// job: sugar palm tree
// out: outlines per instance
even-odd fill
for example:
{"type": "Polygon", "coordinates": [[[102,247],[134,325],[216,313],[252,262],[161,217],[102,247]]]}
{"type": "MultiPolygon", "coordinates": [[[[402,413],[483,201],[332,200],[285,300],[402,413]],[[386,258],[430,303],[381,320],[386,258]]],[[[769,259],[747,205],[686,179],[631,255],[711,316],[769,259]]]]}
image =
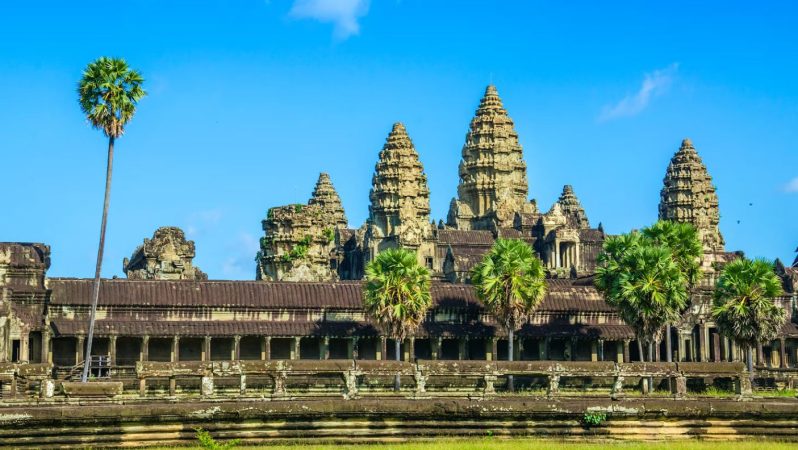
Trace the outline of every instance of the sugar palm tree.
{"type": "MultiPolygon", "coordinates": [[[[367,313],[377,321],[386,335],[395,340],[395,357],[398,362],[401,356],[401,342],[413,335],[423,320],[427,311],[431,305],[430,282],[430,273],[428,269],[419,264],[415,252],[404,249],[390,249],[378,254],[376,258],[367,265],[365,273],[364,306],[367,313]]],[[[395,389],[400,390],[400,379],[397,374],[395,389]]]]}
{"type": "MultiPolygon", "coordinates": [[[[696,228],[690,223],[662,220],[642,230],[642,235],[656,245],[660,245],[668,247],[674,260],[685,277],[688,284],[688,288],[692,288],[699,280],[701,276],[701,260],[703,253],[703,248],[696,228]]],[[[672,362],[671,323],[665,325],[666,333],[666,362],[672,362]]]]}
{"type": "Polygon", "coordinates": [[[675,261],[668,247],[654,244],[637,232],[608,238],[605,242],[603,251],[599,256],[595,284],[597,288],[605,297],[607,303],[617,308],[622,319],[634,329],[637,337],[640,360],[643,361],[643,343],[647,344],[649,361],[653,360],[653,343],[664,325],[677,319],[687,303],[688,295],[685,276],[675,261]]]}
{"type": "MultiPolygon", "coordinates": [[[[530,246],[523,241],[514,239],[498,239],[492,248],[472,270],[471,281],[475,287],[477,295],[489,311],[491,311],[508,334],[508,359],[512,362],[514,350],[513,345],[515,331],[533,313],[544,297],[546,289],[543,265],[530,246]]],[[[512,377],[508,377],[508,388],[512,391],[514,387],[512,377]]]]}
{"type": "Polygon", "coordinates": [[[116,139],[123,135],[126,126],[135,114],[137,104],[146,94],[142,87],[143,79],[139,72],[130,69],[124,59],[101,57],[87,66],[78,85],[78,94],[80,107],[88,122],[95,128],[101,130],[108,139],[106,181],[100,235],[92,295],[88,338],[82,377],[83,382],[87,381],[90,362],[97,303],[99,295],[101,267],[102,263],[112,175],[114,144],[116,139]]]}
{"type": "Polygon", "coordinates": [[[772,263],[762,259],[752,260],[741,258],[728,263],[722,270],[718,279],[714,293],[712,314],[721,334],[731,339],[745,350],[748,370],[753,375],[752,349],[759,344],[769,342],[775,338],[786,319],[786,311],[774,303],[774,298],[783,293],[781,282],[775,273],[772,263]]]}

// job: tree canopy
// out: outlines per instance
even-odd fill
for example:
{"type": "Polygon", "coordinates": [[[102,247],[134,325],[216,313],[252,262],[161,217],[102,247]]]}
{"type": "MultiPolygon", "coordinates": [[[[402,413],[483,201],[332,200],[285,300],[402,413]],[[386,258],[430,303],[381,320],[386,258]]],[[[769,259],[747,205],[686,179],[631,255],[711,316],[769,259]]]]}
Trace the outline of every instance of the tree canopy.
{"type": "Polygon", "coordinates": [[[390,249],[380,253],[367,265],[365,273],[364,304],[366,311],[377,320],[387,334],[399,341],[413,334],[422,321],[431,304],[430,283],[430,271],[418,263],[416,253],[405,249],[390,249]]]}
{"type": "Polygon", "coordinates": [[[634,328],[638,339],[651,344],[665,324],[678,320],[681,312],[686,307],[689,298],[687,277],[677,262],[679,260],[667,245],[656,242],[642,233],[634,231],[627,234],[609,237],[605,242],[603,251],[599,256],[595,284],[610,305],[615,306],[624,321],[634,328]]]}
{"type": "Polygon", "coordinates": [[[95,128],[102,130],[108,138],[118,138],[124,133],[124,129],[135,113],[137,104],[146,94],[142,87],[143,79],[140,73],[129,68],[124,59],[118,58],[100,57],[87,66],[78,85],[79,104],[89,123],[95,128]]]}
{"type": "Polygon", "coordinates": [[[546,291],[545,274],[542,264],[528,244],[520,240],[510,239],[498,239],[492,248],[472,270],[471,281],[475,287],[477,295],[503,326],[508,330],[515,330],[525,318],[529,316],[543,299],[546,291]]]}
{"type": "Polygon", "coordinates": [[[774,302],[775,297],[783,294],[781,281],[775,273],[773,264],[763,259],[753,260],[742,258],[728,263],[723,268],[718,279],[714,293],[712,314],[721,333],[745,348],[751,348],[761,343],[769,342],[777,336],[786,319],[786,312],[774,302]]]}

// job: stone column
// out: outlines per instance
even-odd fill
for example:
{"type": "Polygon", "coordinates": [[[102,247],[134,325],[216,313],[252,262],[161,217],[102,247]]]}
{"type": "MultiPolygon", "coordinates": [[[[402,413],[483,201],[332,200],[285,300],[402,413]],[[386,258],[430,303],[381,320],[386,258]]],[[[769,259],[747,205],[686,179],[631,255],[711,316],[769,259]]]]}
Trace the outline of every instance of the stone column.
{"type": "Polygon", "coordinates": [[[628,363],[630,362],[630,341],[631,340],[627,339],[623,341],[623,362],[628,363]]]}
{"type": "Polygon", "coordinates": [[[547,343],[548,345],[548,338],[544,337],[538,341],[538,351],[540,360],[547,360],[548,358],[547,343]]]}
{"type": "Polygon", "coordinates": [[[656,341],[653,343],[654,351],[654,361],[659,362],[661,361],[661,350],[660,352],[661,341],[656,341]]]}
{"type": "Polygon", "coordinates": [[[731,354],[731,358],[733,362],[737,362],[741,360],[739,356],[739,346],[733,341],[732,340],[730,344],[731,354]]]}
{"type": "Polygon", "coordinates": [[[410,337],[405,340],[404,362],[411,362],[415,361],[415,341],[414,337],[410,337]]]}
{"type": "Polygon", "coordinates": [[[42,351],[41,349],[43,363],[52,364],[51,339],[51,334],[48,327],[42,333],[42,351]]]}
{"type": "Polygon", "coordinates": [[[678,348],[677,362],[682,362],[686,361],[686,344],[683,332],[679,329],[677,329],[678,348]]]}
{"type": "Polygon", "coordinates": [[[387,352],[387,338],[384,336],[380,336],[379,339],[378,346],[376,354],[376,360],[385,360],[389,359],[387,352]]]}
{"type": "Polygon", "coordinates": [[[76,351],[76,365],[83,363],[84,359],[84,355],[85,337],[83,336],[77,336],[76,351]]]}
{"type": "Polygon", "coordinates": [[[113,335],[109,337],[109,364],[112,366],[116,366],[116,357],[117,351],[116,347],[117,341],[117,335],[113,335]]]}
{"type": "Polygon", "coordinates": [[[561,266],[560,244],[559,240],[555,239],[554,245],[555,251],[555,268],[560,268],[561,266]]]}
{"type": "Polygon", "coordinates": [[[578,271],[581,264],[581,257],[580,246],[578,242],[575,245],[575,258],[574,265],[577,269],[578,271]]]}
{"type": "Polygon", "coordinates": [[[140,352],[140,359],[143,363],[144,362],[148,361],[148,359],[149,335],[146,335],[142,337],[140,352]]]}
{"type": "Polygon", "coordinates": [[[720,337],[717,333],[713,335],[712,340],[713,347],[714,353],[714,359],[713,357],[714,362],[720,362],[722,361],[721,354],[721,342],[720,337]]]}
{"type": "Polygon", "coordinates": [[[175,363],[180,361],[179,348],[180,337],[178,336],[174,336],[173,338],[171,356],[171,362],[175,363]]]}
{"type": "Polygon", "coordinates": [[[234,338],[234,344],[232,353],[231,358],[231,360],[238,361],[240,360],[240,346],[241,336],[239,335],[235,335],[234,338]]]}
{"type": "Polygon", "coordinates": [[[594,341],[591,341],[591,361],[595,362],[599,360],[598,355],[598,343],[596,340],[592,340],[594,341]]]}
{"type": "Polygon", "coordinates": [[[569,361],[574,361],[575,340],[573,337],[570,339],[566,339],[565,343],[564,356],[564,360],[569,361]]]}
{"type": "Polygon", "coordinates": [[[357,342],[358,338],[356,337],[351,337],[347,342],[347,359],[356,359],[357,355],[356,349],[357,347],[357,342]]]}
{"type": "Polygon", "coordinates": [[[787,368],[788,366],[787,356],[786,349],[786,342],[785,338],[781,337],[779,341],[780,353],[780,367],[783,368],[787,368]]]}
{"type": "Polygon", "coordinates": [[[294,337],[292,343],[290,350],[290,359],[292,360],[296,360],[300,359],[300,342],[301,338],[299,337],[294,337]]]}
{"type": "Polygon", "coordinates": [[[261,360],[265,361],[271,359],[271,337],[263,336],[260,343],[261,345],[261,360]]]}
{"type": "MultiPolygon", "coordinates": [[[[438,337],[430,337],[431,356],[432,360],[440,360],[441,341],[441,337],[437,336],[438,337]]],[[[489,352],[486,348],[486,356],[489,352]]]]}
{"type": "Polygon", "coordinates": [[[498,338],[492,336],[491,341],[491,352],[493,356],[493,361],[498,361],[498,338]]]}
{"type": "Polygon", "coordinates": [[[618,363],[622,363],[624,362],[624,358],[625,350],[624,341],[617,341],[616,344],[616,362],[618,363]]]}
{"type": "Polygon", "coordinates": [[[24,331],[20,336],[20,344],[19,359],[18,359],[20,363],[29,363],[30,350],[29,347],[29,331],[24,331]]]}
{"type": "Polygon", "coordinates": [[[330,358],[329,345],[329,338],[328,336],[324,336],[324,337],[320,339],[320,359],[324,360],[328,360],[330,358]]]}
{"type": "Polygon", "coordinates": [[[708,362],[709,358],[708,343],[708,327],[703,323],[699,325],[698,337],[699,337],[698,345],[699,343],[699,353],[701,362],[708,362]]]}
{"type": "Polygon", "coordinates": [[[766,366],[767,364],[764,358],[764,356],[763,347],[761,343],[758,343],[756,349],[756,365],[762,366],[766,366]]]}
{"type": "Polygon", "coordinates": [[[205,336],[203,342],[202,361],[211,361],[211,339],[213,339],[209,336],[205,336]]]}
{"type": "Polygon", "coordinates": [[[459,338],[458,341],[458,360],[463,360],[465,359],[466,347],[466,343],[465,338],[459,338]]]}

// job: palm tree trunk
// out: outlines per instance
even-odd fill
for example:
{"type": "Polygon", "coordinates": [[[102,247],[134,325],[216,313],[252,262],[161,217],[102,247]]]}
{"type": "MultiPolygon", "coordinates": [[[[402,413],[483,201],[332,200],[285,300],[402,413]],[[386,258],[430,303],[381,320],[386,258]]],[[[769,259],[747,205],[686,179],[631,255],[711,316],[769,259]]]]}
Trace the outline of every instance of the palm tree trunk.
{"type": "MultiPolygon", "coordinates": [[[[395,358],[397,362],[401,361],[401,340],[397,338],[395,341],[395,358]]],[[[401,385],[400,373],[397,372],[395,379],[395,384],[394,388],[396,392],[400,391],[401,385]]]]}
{"type": "Polygon", "coordinates": [[[640,362],[644,362],[645,360],[642,343],[642,339],[638,338],[637,343],[638,344],[639,358],[640,362]]]}
{"type": "Polygon", "coordinates": [[[97,306],[99,295],[104,248],[106,228],[109,205],[113,163],[114,137],[109,137],[105,190],[99,244],[95,272],[91,305],[89,327],[87,339],[83,371],[81,381],[85,383],[88,379],[90,365],[92,345],[97,306]]]}
{"type": "Polygon", "coordinates": [[[648,344],[647,348],[648,354],[648,358],[649,362],[654,362],[654,353],[653,348],[654,346],[653,341],[649,341],[648,344]]]}
{"type": "MultiPolygon", "coordinates": [[[[514,342],[514,330],[508,327],[508,361],[513,361],[514,351],[513,340],[514,342]]],[[[512,375],[508,375],[508,392],[514,392],[514,380],[512,375]]]]}

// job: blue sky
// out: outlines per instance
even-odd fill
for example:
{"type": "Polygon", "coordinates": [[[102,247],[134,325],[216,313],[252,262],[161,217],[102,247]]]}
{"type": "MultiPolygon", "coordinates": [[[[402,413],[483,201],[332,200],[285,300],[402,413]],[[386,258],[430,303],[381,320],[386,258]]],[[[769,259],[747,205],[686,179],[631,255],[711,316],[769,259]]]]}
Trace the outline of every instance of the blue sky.
{"type": "Polygon", "coordinates": [[[196,264],[217,279],[252,279],[262,219],[270,206],[307,201],[319,171],[328,171],[341,196],[352,228],[365,221],[374,162],[393,122],[404,121],[429,178],[433,217],[443,219],[457,186],[457,168],[468,123],[488,82],[495,83],[516,125],[527,159],[530,194],[547,211],[565,184],[572,184],[594,225],[602,222],[609,233],[620,233],[655,222],[662,180],[669,160],[684,137],[690,136],[718,186],[722,229],[729,250],[792,261],[798,236],[798,8],[793,1],[741,6],[744,2],[587,2],[371,0],[244,0],[227,2],[82,2],[79,9],[62,2],[5,2],[0,5],[0,139],[3,199],[0,241],[41,241],[53,246],[52,276],[92,276],[104,183],[106,139],[87,125],[76,103],[75,86],[85,65],[98,56],[122,56],[145,76],[148,94],[117,147],[104,276],[122,275],[122,260],[160,225],[182,226],[197,243],[196,264]]]}

